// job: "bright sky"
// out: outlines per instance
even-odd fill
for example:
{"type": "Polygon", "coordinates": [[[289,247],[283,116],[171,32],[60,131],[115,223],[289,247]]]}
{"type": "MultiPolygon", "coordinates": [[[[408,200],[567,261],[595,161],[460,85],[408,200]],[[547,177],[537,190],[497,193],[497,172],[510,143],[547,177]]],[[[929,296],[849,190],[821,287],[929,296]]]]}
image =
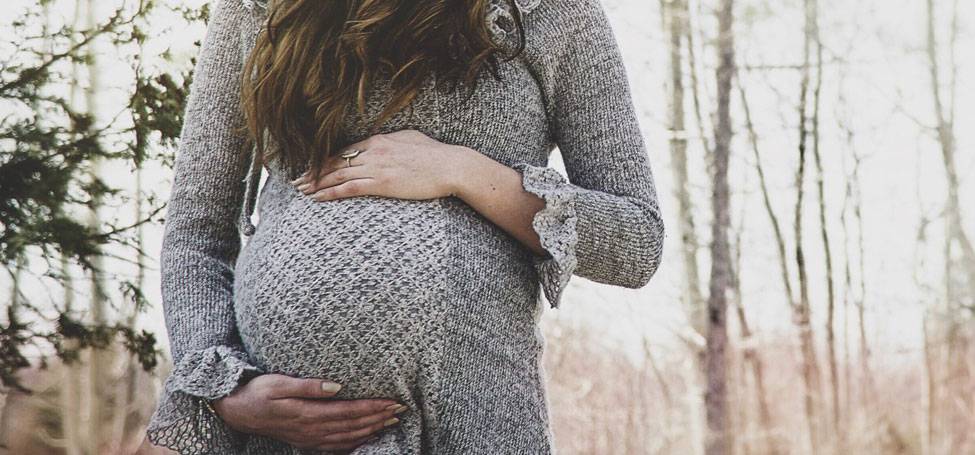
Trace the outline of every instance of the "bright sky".
{"type": "MultiPolygon", "coordinates": [[[[826,64],[822,102],[823,154],[829,222],[841,299],[844,235],[838,218],[843,202],[844,173],[851,167],[851,146],[836,126],[841,123],[855,130],[852,146],[864,159],[861,171],[863,190],[868,329],[874,340],[886,345],[887,361],[910,361],[919,347],[922,303],[938,297],[915,283],[915,272],[928,286],[940,287],[939,243],[942,231],[937,222],[930,230],[927,250],[918,251],[916,239],[920,214],[935,216],[945,198],[944,171],[935,141],[917,124],[933,125],[931,92],[924,51],[924,0],[821,0],[822,22],[826,64]],[[921,269],[915,266],[920,256],[928,262],[921,269]]],[[[596,284],[575,276],[560,310],[546,312],[545,323],[586,324],[605,333],[607,343],[618,343],[637,357],[643,334],[666,355],[684,323],[680,301],[682,267],[665,122],[667,107],[662,85],[668,70],[667,49],[661,35],[658,2],[642,0],[604,0],[626,61],[668,227],[664,264],[648,287],[637,291],[596,284]]],[[[733,101],[736,134],[732,160],[733,214],[735,225],[743,224],[741,277],[748,315],[761,334],[793,332],[779,277],[777,256],[753,169],[753,156],[745,134],[738,96],[733,101]]],[[[796,70],[741,70],[756,124],[775,208],[790,237],[794,195],[791,188],[796,162],[796,105],[799,83],[796,70]]],[[[739,1],[738,63],[751,67],[801,64],[802,3],[800,2],[739,1]]],[[[975,2],[959,2],[961,25],[958,52],[958,89],[957,110],[958,170],[963,183],[962,198],[971,207],[975,158],[971,126],[975,101],[973,86],[975,2]]],[[[810,180],[807,192],[806,249],[817,330],[824,316],[825,284],[822,249],[818,231],[815,192],[810,180]]],[[[701,148],[692,146],[692,198],[700,214],[701,276],[706,279],[709,195],[701,148]]],[[[171,46],[178,58],[190,58],[190,44],[202,36],[203,28],[175,29],[172,18],[158,17],[148,54],[171,46]]],[[[706,60],[700,75],[708,93],[713,92],[713,49],[698,44],[698,57],[706,60]]],[[[161,309],[157,306],[139,322],[165,338],[161,309]]],[[[146,178],[163,197],[168,193],[168,173],[153,171],[146,178]]],[[[112,87],[112,74],[124,74],[126,66],[111,67],[111,56],[102,58],[105,87],[112,87]]],[[[8,22],[10,13],[36,3],[28,0],[8,0],[0,19],[8,22]]],[[[158,252],[161,228],[155,226],[146,233],[148,251],[158,252]]],[[[150,300],[159,302],[157,273],[153,270],[146,283],[150,300]]],[[[125,188],[131,183],[127,169],[108,169],[120,178],[112,183],[125,188]]],[[[715,20],[701,11],[695,18],[695,25],[711,31],[715,20]]],[[[74,0],[56,0],[54,9],[70,17],[74,0]]],[[[968,232],[975,235],[975,208],[966,212],[968,232]]],[[[116,97],[104,96],[99,109],[110,112],[116,97]]],[[[0,276],[0,294],[6,295],[10,283],[0,276]]],[[[940,38],[946,37],[948,22],[941,16],[940,38]]],[[[706,119],[714,97],[705,95],[706,119]]],[[[98,2],[104,9],[114,2],[98,2]]],[[[552,166],[562,167],[554,155],[552,166]]],[[[691,116],[688,127],[697,130],[691,116]]]]}

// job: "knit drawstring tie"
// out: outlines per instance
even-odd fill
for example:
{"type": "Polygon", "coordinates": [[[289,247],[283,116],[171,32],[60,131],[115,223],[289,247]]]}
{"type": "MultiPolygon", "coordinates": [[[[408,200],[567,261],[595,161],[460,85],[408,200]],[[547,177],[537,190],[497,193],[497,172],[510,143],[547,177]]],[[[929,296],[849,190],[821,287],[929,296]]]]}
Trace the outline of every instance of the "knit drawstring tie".
{"type": "Polygon", "coordinates": [[[258,189],[262,168],[258,163],[256,146],[252,152],[249,170],[244,180],[245,184],[245,196],[242,211],[240,217],[240,230],[246,236],[252,236],[257,229],[252,222],[252,216],[256,203],[257,187],[258,189]]]}

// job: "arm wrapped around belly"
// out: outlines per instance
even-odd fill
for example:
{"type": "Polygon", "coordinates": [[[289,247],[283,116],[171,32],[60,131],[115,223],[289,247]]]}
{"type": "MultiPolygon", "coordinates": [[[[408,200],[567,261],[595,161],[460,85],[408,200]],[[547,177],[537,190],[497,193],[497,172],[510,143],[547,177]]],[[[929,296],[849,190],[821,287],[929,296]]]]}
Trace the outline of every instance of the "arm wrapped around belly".
{"type": "Polygon", "coordinates": [[[239,99],[242,60],[241,32],[251,19],[241,0],[225,0],[220,2],[212,15],[195,70],[176,159],[171,197],[168,205],[160,257],[163,307],[174,365],[146,431],[149,442],[186,454],[237,454],[248,436],[229,427],[208,407],[206,401],[227,395],[243,380],[262,371],[249,363],[235,324],[233,301],[233,266],[241,247],[241,240],[236,221],[240,213],[244,191],[243,184],[249,162],[245,139],[236,132],[242,123],[239,99]]]}

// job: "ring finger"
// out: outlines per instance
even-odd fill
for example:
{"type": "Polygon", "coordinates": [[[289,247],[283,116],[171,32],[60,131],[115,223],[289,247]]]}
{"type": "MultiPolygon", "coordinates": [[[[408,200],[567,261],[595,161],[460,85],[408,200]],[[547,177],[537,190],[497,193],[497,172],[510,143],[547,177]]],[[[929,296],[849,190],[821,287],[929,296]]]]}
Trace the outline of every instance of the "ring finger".
{"type": "Polygon", "coordinates": [[[309,181],[298,186],[298,190],[307,195],[314,193],[322,189],[337,185],[353,179],[364,178],[372,178],[371,169],[365,164],[359,164],[348,167],[342,167],[325,169],[325,173],[316,181],[309,181]]]}
{"type": "MultiPolygon", "coordinates": [[[[362,166],[369,163],[369,157],[366,153],[365,149],[359,149],[351,146],[341,150],[335,155],[328,158],[323,165],[320,174],[322,177],[330,173],[343,168],[362,166]],[[355,150],[361,151],[353,157],[347,158],[340,157],[341,155],[355,150]]],[[[314,183],[310,171],[306,171],[297,178],[290,182],[301,189],[306,186],[310,182],[314,183]]]]}

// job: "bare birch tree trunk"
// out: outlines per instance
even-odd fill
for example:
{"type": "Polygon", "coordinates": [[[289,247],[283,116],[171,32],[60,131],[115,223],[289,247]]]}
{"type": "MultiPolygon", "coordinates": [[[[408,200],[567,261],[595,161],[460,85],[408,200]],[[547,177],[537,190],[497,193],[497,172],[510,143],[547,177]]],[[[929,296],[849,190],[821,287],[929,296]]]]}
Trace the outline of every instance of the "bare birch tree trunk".
{"type": "Polygon", "coordinates": [[[669,114],[671,165],[674,176],[674,191],[678,204],[679,230],[683,261],[684,291],[683,295],[685,312],[692,333],[686,345],[693,355],[694,361],[688,374],[686,404],[689,434],[688,438],[695,443],[694,453],[703,453],[704,425],[702,384],[704,380],[704,348],[696,340],[703,339],[707,326],[705,301],[701,291],[697,255],[699,246],[694,219],[694,208],[689,180],[687,148],[688,144],[684,109],[685,97],[682,50],[682,43],[685,36],[688,10],[686,0],[661,0],[661,12],[664,31],[669,37],[670,61],[670,75],[665,88],[670,95],[668,108],[669,114]]]}
{"type": "Polygon", "coordinates": [[[940,394],[945,401],[941,407],[947,412],[942,418],[946,425],[950,453],[967,453],[975,450],[975,442],[971,436],[971,429],[975,422],[975,402],[970,389],[973,380],[968,358],[973,349],[971,345],[975,336],[972,332],[971,315],[965,313],[964,307],[970,304],[971,296],[975,296],[975,250],[964,227],[959,192],[960,185],[955,157],[956,145],[954,126],[956,90],[957,86],[955,52],[958,34],[958,0],[952,3],[949,45],[951,61],[950,74],[947,90],[942,89],[942,70],[939,57],[940,49],[936,34],[936,8],[934,0],[926,0],[927,20],[927,34],[926,47],[935,114],[937,137],[945,170],[948,192],[945,210],[945,301],[944,332],[947,351],[945,356],[944,393],[940,394]]]}
{"type": "MultiPolygon", "coordinates": [[[[118,442],[120,451],[125,451],[126,437],[130,428],[134,427],[138,412],[136,395],[141,369],[133,354],[122,348],[120,353],[124,376],[117,381],[114,393],[115,398],[114,402],[115,406],[112,412],[112,440],[118,442]]],[[[143,219],[143,163],[148,145],[148,139],[143,129],[136,128],[134,145],[135,183],[134,196],[133,219],[137,221],[143,219]]],[[[144,225],[140,223],[136,228],[136,275],[133,285],[136,293],[140,293],[139,300],[144,289],[146,267],[144,253],[144,225]]],[[[139,305],[132,305],[124,316],[125,326],[134,329],[138,318],[139,305]]],[[[140,66],[136,71],[141,71],[141,63],[144,59],[144,42],[140,40],[138,57],[140,66]]],[[[145,116],[144,107],[137,107],[139,116],[145,116]]]]}
{"type": "MultiPolygon", "coordinates": [[[[959,190],[960,186],[955,158],[956,146],[954,127],[954,99],[956,99],[956,77],[952,77],[948,89],[948,93],[944,95],[941,85],[941,70],[938,56],[939,48],[935,33],[936,27],[934,0],[927,0],[927,52],[937,126],[937,135],[947,180],[948,197],[946,211],[946,216],[951,238],[958,245],[966,284],[971,296],[975,294],[975,249],[963,225],[959,190]],[[949,109],[945,108],[944,96],[949,98],[949,109]]],[[[956,0],[954,4],[950,47],[954,53],[958,31],[956,0]]],[[[957,67],[949,69],[953,76],[957,71],[957,67]]]]}
{"type": "Polygon", "coordinates": [[[798,306],[796,307],[795,320],[799,333],[802,358],[801,370],[804,384],[804,405],[809,428],[809,440],[812,453],[818,454],[822,439],[818,400],[821,395],[819,366],[816,357],[815,342],[811,323],[809,287],[803,242],[803,215],[804,187],[809,133],[808,129],[809,117],[807,113],[809,101],[809,86],[811,82],[811,50],[814,40],[814,17],[816,9],[816,0],[804,0],[806,22],[805,29],[804,52],[799,109],[799,127],[798,168],[795,185],[797,193],[794,216],[795,250],[800,289],[798,306]]]}
{"type": "MultiPolygon", "coordinates": [[[[97,347],[89,348],[88,389],[88,453],[103,453],[106,449],[106,437],[110,432],[108,403],[110,392],[112,361],[113,356],[110,350],[97,347]]],[[[91,261],[92,268],[90,274],[90,304],[89,311],[92,323],[98,325],[106,324],[108,320],[108,297],[105,290],[104,261],[100,255],[96,254],[91,261]]],[[[95,50],[97,45],[93,42],[90,49],[89,58],[86,66],[89,84],[85,93],[86,111],[97,123],[99,114],[97,104],[101,89],[98,64],[95,50]]],[[[99,210],[102,204],[101,198],[96,198],[91,202],[88,223],[92,228],[98,228],[101,223],[99,210]]],[[[96,15],[97,1],[87,0],[85,21],[86,29],[91,30],[96,26],[96,15]]],[[[102,164],[99,159],[93,163],[91,172],[94,177],[100,175],[102,164]]]]}
{"type": "MultiPolygon", "coordinates": [[[[736,377],[733,382],[735,391],[732,402],[738,411],[735,426],[735,434],[750,434],[750,425],[751,420],[748,403],[749,398],[748,368],[754,366],[753,360],[756,353],[755,341],[752,335],[745,310],[740,279],[742,242],[742,232],[745,228],[746,212],[747,205],[741,203],[741,213],[735,233],[732,253],[734,258],[731,269],[732,289],[734,293],[734,306],[741,333],[739,350],[742,358],[735,356],[733,361],[735,365],[736,377]]],[[[759,405],[760,421],[764,431],[765,423],[762,412],[765,405],[763,393],[760,393],[764,385],[756,376],[755,399],[759,405]]],[[[737,438],[735,442],[741,445],[737,452],[742,455],[751,455],[753,447],[749,438],[737,438]]]]}
{"type": "Polygon", "coordinates": [[[715,149],[714,153],[712,209],[713,215],[711,257],[711,268],[708,307],[707,353],[707,389],[705,400],[709,433],[705,446],[707,455],[731,455],[733,448],[733,436],[730,432],[728,401],[727,328],[727,294],[731,287],[731,263],[728,232],[730,224],[730,193],[728,181],[730,146],[732,135],[730,112],[730,98],[731,84],[734,71],[733,0],[722,0],[717,12],[719,25],[718,48],[719,65],[716,71],[717,87],[717,121],[715,127],[715,149]]]}
{"type": "MultiPolygon", "coordinates": [[[[845,388],[847,419],[850,418],[852,376],[850,372],[852,365],[850,358],[848,319],[848,307],[851,301],[856,308],[857,316],[857,333],[860,355],[859,393],[860,397],[859,406],[863,414],[869,421],[873,406],[875,392],[873,376],[869,361],[870,351],[865,328],[865,302],[866,296],[865,257],[865,242],[863,233],[862,196],[860,178],[861,158],[855,146],[855,132],[841,119],[837,119],[837,125],[844,133],[848,149],[846,155],[853,159],[852,169],[847,172],[843,209],[841,219],[844,231],[844,285],[845,289],[844,306],[844,316],[845,388]],[[858,271],[858,287],[854,284],[850,250],[851,226],[854,222],[856,233],[856,256],[858,271]],[[852,213],[853,221],[848,220],[848,213],[852,213]]],[[[845,107],[848,103],[841,89],[839,103],[845,107]]]]}
{"type": "Polygon", "coordinates": [[[664,0],[670,38],[670,79],[667,86],[670,91],[669,117],[671,137],[670,142],[672,165],[675,181],[675,195],[678,201],[678,211],[680,220],[679,229],[684,263],[685,309],[692,328],[701,335],[706,331],[706,310],[700,286],[698,271],[697,251],[699,246],[693,214],[694,207],[690,194],[687,148],[688,144],[684,108],[685,99],[682,49],[681,45],[685,32],[686,15],[688,11],[684,0],[664,0]]]}
{"type": "MultiPolygon", "coordinates": [[[[840,222],[842,226],[843,238],[843,324],[841,332],[843,336],[843,410],[840,425],[844,427],[850,422],[851,406],[851,385],[852,381],[851,374],[851,352],[849,338],[849,324],[850,302],[852,298],[853,288],[850,247],[850,230],[847,214],[850,210],[852,195],[852,183],[850,178],[847,174],[844,185],[844,198],[840,216],[840,222]]],[[[852,152],[852,132],[847,131],[846,137],[852,152]]],[[[844,434],[843,439],[848,444],[850,439],[844,434]]],[[[846,160],[844,160],[844,173],[846,173],[846,160]]],[[[840,97],[843,102],[842,93],[840,97]]]]}
{"type": "Polygon", "coordinates": [[[820,123],[821,96],[823,72],[823,46],[820,34],[818,0],[813,0],[807,11],[813,43],[816,49],[816,69],[815,86],[813,90],[813,107],[812,124],[813,154],[817,172],[816,177],[821,240],[824,248],[826,286],[827,290],[827,318],[825,324],[826,343],[832,405],[832,432],[835,436],[834,452],[845,453],[844,433],[840,427],[840,410],[839,375],[836,354],[836,346],[834,326],[835,322],[835,285],[833,275],[833,261],[826,210],[824,172],[820,144],[821,140],[820,123]]]}
{"type": "MultiPolygon", "coordinates": [[[[82,401],[84,364],[78,361],[63,364],[63,374],[62,385],[60,389],[60,407],[62,430],[65,442],[64,446],[66,455],[81,455],[87,445],[86,430],[82,428],[82,401]]],[[[74,281],[71,270],[69,258],[62,254],[60,263],[61,275],[61,282],[63,289],[64,313],[72,316],[75,309],[74,281]]],[[[82,0],[75,0],[73,29],[78,29],[82,23],[83,11],[84,6],[82,0]]],[[[70,88],[69,101],[73,108],[77,106],[80,87],[76,86],[70,88]]],[[[80,69],[78,63],[72,63],[72,80],[76,81],[80,80],[80,69]]],[[[67,339],[65,343],[65,348],[71,350],[78,350],[78,343],[72,339],[67,339]]]]}
{"type": "Polygon", "coordinates": [[[861,158],[854,153],[853,183],[855,191],[854,207],[854,215],[857,223],[858,239],[858,266],[860,277],[860,283],[859,295],[856,302],[857,312],[857,326],[858,334],[863,391],[863,405],[865,410],[869,411],[877,400],[877,394],[874,377],[870,363],[872,353],[866,331],[865,308],[866,304],[865,259],[865,239],[863,233],[862,195],[860,187],[860,176],[861,158]]]}
{"type": "Polygon", "coordinates": [[[804,386],[804,404],[811,448],[814,454],[818,454],[819,427],[816,401],[819,395],[819,370],[810,320],[808,286],[805,270],[805,261],[802,248],[801,213],[805,167],[805,155],[807,134],[806,125],[806,113],[808,89],[811,80],[808,47],[812,41],[807,41],[806,64],[803,68],[802,94],[800,104],[800,163],[796,178],[797,198],[794,225],[796,236],[796,263],[799,271],[800,291],[798,301],[794,296],[793,288],[788,266],[788,256],[782,228],[772,204],[758,148],[757,134],[754,130],[747,107],[747,101],[742,88],[742,98],[745,105],[747,121],[756,161],[756,167],[760,180],[764,204],[772,226],[779,254],[783,285],[799,334],[802,359],[801,370],[804,386]]]}
{"type": "Polygon", "coordinates": [[[712,148],[708,140],[708,136],[706,132],[706,124],[704,120],[701,98],[700,81],[698,76],[697,65],[695,37],[695,29],[693,23],[693,18],[690,7],[690,0],[682,0],[684,9],[685,19],[684,26],[688,52],[688,64],[689,74],[691,79],[690,84],[695,117],[699,136],[703,149],[708,157],[712,156],[712,148]]]}

